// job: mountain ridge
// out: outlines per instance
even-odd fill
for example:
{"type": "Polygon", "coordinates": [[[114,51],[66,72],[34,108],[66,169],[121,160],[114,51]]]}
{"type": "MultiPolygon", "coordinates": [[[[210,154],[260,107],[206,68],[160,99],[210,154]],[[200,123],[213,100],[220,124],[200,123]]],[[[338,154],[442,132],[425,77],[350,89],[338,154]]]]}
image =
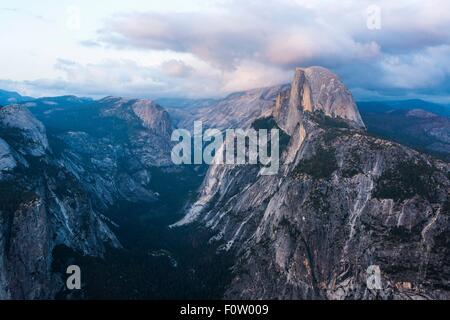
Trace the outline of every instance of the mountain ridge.
{"type": "Polygon", "coordinates": [[[0,106],[4,106],[10,104],[34,100],[33,99],[33,98],[20,95],[19,93],[13,91],[9,91],[0,89],[0,106]]]}

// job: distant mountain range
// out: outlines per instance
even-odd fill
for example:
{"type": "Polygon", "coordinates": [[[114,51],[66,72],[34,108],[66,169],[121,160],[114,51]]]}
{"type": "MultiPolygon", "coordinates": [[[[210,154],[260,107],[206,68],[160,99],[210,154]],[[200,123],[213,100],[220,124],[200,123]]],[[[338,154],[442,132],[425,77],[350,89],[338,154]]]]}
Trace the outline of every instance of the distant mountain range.
{"type": "MultiPolygon", "coordinates": [[[[417,99],[407,100],[375,101],[361,101],[356,103],[369,132],[377,136],[390,139],[447,160],[450,160],[450,106],[417,99]]],[[[204,99],[162,98],[154,100],[170,113],[174,126],[192,130],[194,120],[202,120],[206,127],[224,128],[228,126],[242,127],[257,116],[267,111],[279,90],[289,85],[282,85],[273,87],[257,89],[234,93],[222,99],[204,99]]],[[[42,106],[62,105],[66,108],[73,106],[87,105],[95,101],[90,98],[67,96],[35,98],[20,95],[19,93],[0,89],[0,106],[18,103],[25,103],[29,106],[41,106],[37,110],[43,110],[42,106]]]]}
{"type": "Polygon", "coordinates": [[[358,107],[370,133],[385,138],[390,139],[417,149],[448,160],[450,159],[450,108],[446,106],[432,103],[420,100],[405,100],[403,101],[381,102],[362,102],[358,103],[358,107]]]}
{"type": "Polygon", "coordinates": [[[450,117],[450,105],[446,105],[434,103],[418,99],[412,99],[408,100],[381,101],[362,101],[357,103],[360,111],[365,112],[381,112],[386,113],[390,111],[397,110],[405,110],[422,109],[435,114],[442,116],[446,116],[450,117]]]}
{"type": "Polygon", "coordinates": [[[33,98],[20,95],[19,93],[15,92],[8,91],[0,89],[0,105],[3,106],[11,104],[23,102],[33,100],[33,98]]]}

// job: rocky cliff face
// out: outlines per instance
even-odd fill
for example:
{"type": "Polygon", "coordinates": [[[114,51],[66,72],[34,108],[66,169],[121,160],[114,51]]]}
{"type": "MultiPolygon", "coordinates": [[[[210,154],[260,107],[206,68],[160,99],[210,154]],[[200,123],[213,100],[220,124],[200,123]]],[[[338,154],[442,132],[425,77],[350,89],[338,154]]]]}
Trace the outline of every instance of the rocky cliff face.
{"type": "Polygon", "coordinates": [[[288,90],[289,85],[281,85],[272,87],[251,90],[232,94],[224,99],[217,101],[212,101],[205,106],[191,108],[172,110],[171,111],[178,120],[177,127],[189,130],[192,130],[194,121],[202,121],[205,127],[221,129],[234,128],[240,128],[249,127],[254,120],[272,108],[273,102],[281,91],[288,90]]]}
{"type": "Polygon", "coordinates": [[[275,176],[260,176],[260,166],[232,166],[214,165],[210,167],[198,199],[190,208],[185,217],[178,225],[195,222],[214,231],[215,235],[210,241],[222,241],[221,249],[235,253],[234,278],[225,297],[244,299],[303,299],[450,298],[449,239],[450,195],[449,164],[436,160],[395,143],[371,137],[366,133],[358,111],[348,91],[331,72],[321,68],[304,69],[297,69],[293,84],[279,92],[275,105],[263,114],[263,122],[282,129],[291,137],[286,147],[282,149],[280,172],[275,176]],[[381,289],[374,290],[367,288],[368,270],[372,265],[381,269],[381,289]]]}
{"type": "Polygon", "coordinates": [[[152,189],[152,168],[169,168],[172,164],[170,156],[172,146],[170,139],[172,124],[168,113],[150,100],[126,99],[115,97],[108,97],[98,101],[76,101],[64,99],[60,101],[53,101],[50,105],[48,99],[34,101],[34,105],[29,107],[39,120],[45,124],[48,132],[50,144],[58,155],[58,161],[82,183],[85,190],[89,192],[94,200],[94,205],[103,210],[114,204],[118,199],[134,202],[154,202],[158,196],[152,189]]]}
{"type": "Polygon", "coordinates": [[[291,85],[287,87],[278,94],[274,109],[271,110],[272,115],[278,120],[277,123],[285,132],[291,135],[293,134],[297,126],[302,120],[302,114],[304,111],[311,112],[319,111],[332,118],[338,118],[348,120],[351,125],[356,128],[363,128],[365,127],[356,106],[350,93],[335,74],[326,69],[319,67],[312,67],[307,69],[297,68],[291,85]]]}
{"type": "Polygon", "coordinates": [[[0,191],[1,198],[0,211],[0,299],[33,299],[52,298],[62,285],[62,280],[51,274],[52,250],[56,245],[63,244],[83,254],[95,256],[102,256],[106,246],[119,247],[119,242],[93,207],[89,196],[78,179],[58,161],[50,148],[44,126],[24,107],[16,106],[9,106],[0,109],[0,191]]]}
{"type": "Polygon", "coordinates": [[[97,101],[72,97],[38,99],[20,106],[16,105],[0,108],[0,195],[2,200],[0,207],[0,299],[34,299],[53,298],[64,283],[52,271],[52,250],[59,245],[63,245],[83,255],[102,257],[107,247],[117,248],[121,245],[109,227],[116,227],[113,221],[106,217],[109,209],[120,201],[139,202],[152,202],[157,200],[159,195],[152,190],[152,169],[170,166],[171,136],[172,124],[166,111],[152,102],[145,100],[132,100],[110,97],[97,101]]]}
{"type": "MultiPolygon", "coordinates": [[[[327,69],[320,67],[311,67],[303,70],[307,80],[311,88],[311,92],[313,104],[313,110],[322,110],[327,115],[331,117],[337,117],[353,121],[359,127],[363,128],[364,124],[359,113],[356,105],[350,92],[335,74],[327,69]]],[[[296,72],[301,72],[301,69],[296,72]]]]}

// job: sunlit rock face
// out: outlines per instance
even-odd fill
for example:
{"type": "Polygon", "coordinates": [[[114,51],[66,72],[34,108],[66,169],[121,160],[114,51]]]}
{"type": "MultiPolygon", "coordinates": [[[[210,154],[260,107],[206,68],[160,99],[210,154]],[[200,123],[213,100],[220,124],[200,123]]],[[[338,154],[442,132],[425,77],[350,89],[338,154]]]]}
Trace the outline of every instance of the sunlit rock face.
{"type": "Polygon", "coordinates": [[[277,97],[273,114],[278,120],[280,127],[284,129],[288,134],[292,134],[297,125],[301,122],[303,111],[310,112],[321,111],[326,115],[333,118],[338,118],[348,120],[351,125],[356,128],[363,128],[365,127],[353,98],[349,91],[334,73],[322,67],[311,67],[306,69],[300,68],[296,69],[293,81],[289,88],[284,91],[279,93],[277,97]]]}
{"type": "Polygon", "coordinates": [[[227,298],[250,299],[346,299],[449,298],[450,271],[449,266],[450,197],[449,164],[424,155],[398,144],[367,135],[357,109],[348,91],[332,73],[322,68],[296,69],[293,85],[281,89],[270,108],[263,116],[271,119],[291,137],[282,152],[280,169],[277,175],[261,176],[259,165],[211,166],[198,199],[188,210],[186,216],[178,225],[196,223],[213,231],[215,235],[209,240],[223,243],[221,250],[235,253],[234,278],[226,293],[227,298]],[[367,269],[372,266],[380,267],[382,287],[379,291],[367,288],[367,269]]]}
{"type": "Polygon", "coordinates": [[[145,126],[150,129],[163,136],[170,137],[173,129],[171,121],[169,115],[166,110],[161,107],[153,102],[149,100],[139,100],[132,105],[132,109],[137,116],[141,119],[145,126]]]}
{"type": "Polygon", "coordinates": [[[319,67],[311,67],[304,69],[304,72],[311,89],[311,93],[313,102],[314,110],[322,110],[327,115],[331,117],[338,117],[352,121],[359,127],[363,128],[364,124],[362,120],[356,105],[350,92],[340,80],[337,75],[325,68],[319,67]]]}
{"type": "Polygon", "coordinates": [[[309,83],[307,80],[306,75],[303,69],[297,68],[289,92],[282,93],[281,92],[277,98],[277,102],[275,106],[275,111],[280,127],[284,129],[288,134],[292,134],[301,121],[303,112],[306,111],[313,112],[313,103],[311,95],[311,88],[309,83]]]}

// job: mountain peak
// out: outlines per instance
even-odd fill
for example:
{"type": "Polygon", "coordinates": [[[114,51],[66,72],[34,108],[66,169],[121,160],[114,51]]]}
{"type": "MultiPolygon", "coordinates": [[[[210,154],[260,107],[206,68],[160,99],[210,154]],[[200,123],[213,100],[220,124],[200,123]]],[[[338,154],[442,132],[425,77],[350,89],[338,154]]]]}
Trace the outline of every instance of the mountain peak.
{"type": "Polygon", "coordinates": [[[131,107],[133,111],[136,115],[144,124],[147,128],[155,130],[163,134],[163,135],[170,136],[172,130],[172,126],[171,122],[170,117],[166,110],[151,100],[144,99],[146,100],[137,100],[131,107]]]}
{"type": "Polygon", "coordinates": [[[33,116],[27,108],[19,105],[10,105],[0,109],[0,132],[5,136],[13,136],[20,135],[20,140],[21,144],[19,149],[20,153],[37,157],[43,156],[48,151],[49,145],[46,134],[46,130],[43,124],[33,116]]]}
{"type": "Polygon", "coordinates": [[[299,67],[295,69],[294,77],[290,87],[290,91],[284,91],[280,92],[276,100],[275,108],[273,112],[275,117],[279,120],[281,126],[287,133],[292,134],[296,126],[301,122],[302,116],[302,112],[306,111],[311,112],[318,110],[323,111],[325,115],[335,118],[341,118],[350,121],[356,128],[365,128],[365,127],[357,107],[350,92],[341,81],[338,76],[326,68],[314,66],[315,67],[303,68],[299,67]]]}
{"type": "Polygon", "coordinates": [[[366,128],[363,122],[358,109],[351,93],[336,74],[329,70],[323,67],[313,66],[315,67],[305,68],[305,74],[311,88],[312,99],[314,106],[314,110],[322,110],[327,115],[331,117],[337,117],[352,121],[357,127],[366,128]]]}

